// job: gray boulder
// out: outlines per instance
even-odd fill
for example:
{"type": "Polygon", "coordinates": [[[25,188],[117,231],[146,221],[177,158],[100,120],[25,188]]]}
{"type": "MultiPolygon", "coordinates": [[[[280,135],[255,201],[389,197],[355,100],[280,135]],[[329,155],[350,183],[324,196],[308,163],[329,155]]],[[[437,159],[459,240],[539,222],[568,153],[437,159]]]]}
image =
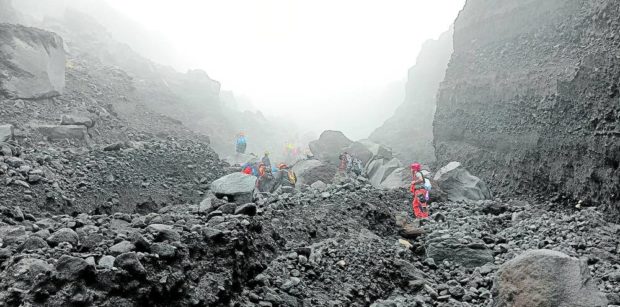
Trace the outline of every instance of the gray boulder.
{"type": "Polygon", "coordinates": [[[296,187],[300,187],[304,185],[311,185],[317,181],[321,181],[327,184],[332,183],[337,171],[337,167],[317,160],[303,160],[294,165],[292,169],[295,173],[297,177],[296,187]]]}
{"type": "Polygon", "coordinates": [[[41,125],[36,128],[42,135],[52,140],[73,139],[85,140],[88,139],[87,127],[79,125],[59,125],[61,126],[53,125],[41,125]]]}
{"type": "Polygon", "coordinates": [[[119,255],[121,254],[130,252],[135,250],[136,248],[134,244],[128,241],[122,241],[110,247],[109,250],[112,255],[119,255]]]}
{"type": "Polygon", "coordinates": [[[459,162],[450,162],[449,164],[441,168],[434,176],[434,182],[446,193],[449,200],[451,201],[474,200],[484,200],[491,199],[492,196],[486,184],[479,178],[470,174],[459,162]]]}
{"type": "Polygon", "coordinates": [[[114,266],[114,260],[117,258],[114,258],[114,256],[107,255],[102,257],[99,259],[99,263],[97,263],[99,266],[105,269],[112,269],[114,266]]]}
{"type": "Polygon", "coordinates": [[[389,161],[385,162],[385,160],[375,160],[376,161],[371,172],[368,173],[368,177],[372,185],[376,187],[380,187],[384,180],[390,176],[393,172],[402,167],[400,161],[394,158],[389,161]],[[384,161],[380,163],[379,161],[384,161]]]}
{"type": "Polygon", "coordinates": [[[87,128],[91,128],[95,125],[95,121],[89,117],[75,114],[66,114],[68,115],[63,115],[61,119],[61,125],[69,125],[86,126],[87,128]]]}
{"type": "Polygon", "coordinates": [[[257,178],[255,176],[244,174],[240,172],[236,172],[225,176],[218,179],[211,184],[211,189],[215,196],[219,198],[226,196],[231,201],[241,204],[252,202],[252,200],[257,178]]]}
{"type": "Polygon", "coordinates": [[[69,280],[73,281],[79,278],[84,278],[94,276],[95,272],[95,268],[85,260],[81,258],[66,255],[62,255],[58,261],[56,265],[56,269],[58,273],[58,277],[64,280],[69,280]]]}
{"type": "Polygon", "coordinates": [[[361,160],[362,161],[362,165],[364,166],[375,156],[371,150],[369,149],[367,145],[361,142],[353,142],[345,151],[352,155],[353,157],[361,160]]]}
{"type": "Polygon", "coordinates": [[[26,258],[28,257],[20,259],[17,263],[11,265],[6,269],[7,273],[14,281],[11,286],[21,289],[29,289],[31,285],[35,284],[40,276],[44,276],[54,271],[54,267],[44,260],[33,258],[26,258]]]}
{"type": "Polygon", "coordinates": [[[487,263],[492,263],[494,260],[493,251],[489,249],[481,242],[472,242],[468,244],[463,243],[456,237],[439,233],[432,233],[426,243],[426,256],[440,262],[446,260],[457,263],[465,267],[473,268],[482,266],[487,263]]]}
{"type": "Polygon", "coordinates": [[[54,97],[62,94],[65,86],[65,52],[62,39],[59,35],[39,29],[11,24],[0,24],[0,72],[0,93],[12,99],[40,99],[54,97]]]}
{"type": "Polygon", "coordinates": [[[5,142],[10,140],[13,138],[14,130],[13,126],[11,125],[0,125],[0,142],[5,142]]]}
{"type": "Polygon", "coordinates": [[[105,269],[112,269],[114,265],[115,257],[108,255],[104,255],[106,256],[101,257],[98,263],[99,266],[105,269]]]}
{"type": "Polygon", "coordinates": [[[24,226],[15,226],[7,225],[5,226],[0,226],[0,240],[4,242],[5,246],[6,245],[25,242],[27,238],[27,234],[24,226]]]}
{"type": "Polygon", "coordinates": [[[176,253],[176,247],[166,243],[154,243],[151,248],[152,249],[152,253],[157,255],[161,258],[169,259],[170,258],[174,258],[174,257],[176,253]]]}
{"type": "Polygon", "coordinates": [[[607,306],[607,301],[604,295],[600,293],[597,286],[590,275],[588,266],[585,262],[556,251],[548,250],[532,250],[527,251],[501,266],[495,277],[493,288],[493,306],[497,307],[518,306],[565,306],[584,307],[607,306]]]}
{"type": "Polygon", "coordinates": [[[399,167],[393,171],[381,182],[380,187],[382,188],[389,189],[406,188],[410,187],[412,179],[411,173],[409,169],[404,167],[399,167]]]}
{"type": "Polygon", "coordinates": [[[69,228],[62,228],[55,232],[48,238],[47,237],[47,241],[50,245],[55,246],[61,243],[66,242],[72,244],[74,247],[77,246],[79,240],[79,236],[76,232],[69,228]]]}
{"type": "Polygon", "coordinates": [[[141,276],[146,275],[146,270],[140,261],[137,254],[134,252],[130,252],[122,254],[115,258],[113,266],[120,268],[134,275],[141,276]]]}
{"type": "Polygon", "coordinates": [[[309,143],[309,147],[315,157],[320,160],[330,164],[339,165],[339,157],[353,142],[345,136],[342,132],[338,131],[327,130],[322,133],[318,139],[309,143]]]}
{"type": "Polygon", "coordinates": [[[49,248],[49,246],[46,241],[42,238],[36,236],[32,236],[28,238],[27,238],[24,243],[20,246],[18,250],[21,251],[36,250],[40,250],[44,248],[49,248]]]}
{"type": "Polygon", "coordinates": [[[358,142],[362,144],[372,153],[374,159],[381,159],[390,160],[393,158],[393,154],[391,149],[383,145],[374,142],[369,140],[362,140],[358,142]]]}

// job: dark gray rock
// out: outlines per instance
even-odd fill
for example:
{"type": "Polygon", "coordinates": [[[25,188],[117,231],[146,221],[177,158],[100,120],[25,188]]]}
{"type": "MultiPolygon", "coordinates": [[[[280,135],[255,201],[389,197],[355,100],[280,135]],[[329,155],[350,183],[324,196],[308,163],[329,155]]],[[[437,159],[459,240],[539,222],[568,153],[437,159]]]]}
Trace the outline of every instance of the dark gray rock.
{"type": "Polygon", "coordinates": [[[300,188],[304,185],[310,185],[318,181],[321,181],[327,184],[332,183],[337,171],[337,167],[317,160],[302,160],[294,165],[292,169],[295,173],[297,177],[296,187],[300,188]]]}
{"type": "Polygon", "coordinates": [[[27,234],[24,226],[0,226],[0,237],[6,246],[7,245],[16,244],[24,242],[27,238],[27,234]]]}
{"type": "Polygon", "coordinates": [[[337,166],[340,160],[339,157],[353,142],[345,136],[342,132],[338,131],[327,130],[322,133],[321,134],[318,140],[313,141],[309,143],[309,147],[315,157],[321,161],[337,166]]]}
{"type": "Polygon", "coordinates": [[[88,278],[94,276],[95,272],[94,267],[90,265],[87,261],[81,258],[64,255],[63,254],[58,261],[55,267],[58,273],[59,278],[66,280],[73,281],[80,278],[88,278]]]}
{"type": "Polygon", "coordinates": [[[242,206],[237,207],[234,213],[236,214],[240,214],[252,216],[256,215],[257,211],[257,209],[256,205],[252,203],[247,203],[249,204],[240,205],[242,206]]]}
{"type": "Polygon", "coordinates": [[[44,260],[26,257],[11,265],[7,269],[7,275],[13,279],[12,286],[22,289],[27,289],[39,279],[37,278],[54,272],[54,267],[44,260]]]}
{"type": "Polygon", "coordinates": [[[478,267],[488,263],[494,262],[493,251],[487,248],[484,244],[476,245],[471,244],[467,245],[462,243],[455,237],[442,237],[431,238],[427,241],[426,250],[426,256],[440,262],[446,260],[460,264],[465,267],[478,267]]]}
{"type": "Polygon", "coordinates": [[[44,248],[49,248],[49,246],[45,240],[37,236],[31,236],[22,244],[18,250],[21,251],[36,250],[36,251],[40,250],[44,248]]]}
{"type": "Polygon", "coordinates": [[[225,237],[225,235],[221,230],[213,228],[208,227],[203,229],[203,235],[206,240],[211,241],[222,241],[225,237]]]}
{"type": "Polygon", "coordinates": [[[161,258],[169,259],[170,258],[174,258],[174,257],[176,253],[176,248],[173,246],[169,244],[165,243],[153,243],[151,247],[151,252],[158,255],[161,258]]]}
{"type": "Polygon", "coordinates": [[[172,242],[179,241],[181,237],[180,234],[169,225],[159,224],[151,224],[145,229],[155,235],[155,241],[168,241],[172,242]]]}
{"type": "Polygon", "coordinates": [[[232,214],[234,213],[237,206],[235,203],[229,203],[219,207],[218,210],[221,211],[222,214],[232,214]]]}
{"type": "Polygon", "coordinates": [[[214,181],[211,185],[211,190],[218,198],[227,197],[231,201],[238,203],[238,204],[251,202],[252,200],[257,178],[251,175],[247,175],[240,172],[236,172],[225,176],[214,181]]]}
{"type": "Polygon", "coordinates": [[[586,263],[556,251],[546,250],[532,250],[523,253],[514,259],[502,265],[496,275],[493,288],[493,306],[499,307],[510,306],[539,306],[543,304],[547,306],[607,306],[607,301],[604,295],[600,293],[595,282],[591,277],[586,263]]]}
{"type": "Polygon", "coordinates": [[[491,194],[485,183],[480,179],[472,175],[458,162],[450,162],[449,164],[441,168],[434,176],[434,181],[443,192],[447,193],[448,199],[452,201],[473,200],[484,200],[491,199],[491,194]]]}
{"type": "Polygon", "coordinates": [[[128,241],[122,241],[110,247],[109,250],[112,255],[119,255],[121,254],[130,252],[135,250],[136,248],[134,244],[128,241]]]}
{"type": "Polygon", "coordinates": [[[65,242],[72,244],[74,247],[78,245],[79,237],[76,232],[69,228],[62,228],[55,232],[48,238],[47,237],[47,241],[51,246],[55,246],[60,243],[65,242]]]}
{"type": "Polygon", "coordinates": [[[146,270],[140,261],[137,254],[134,251],[129,253],[125,253],[118,256],[116,258],[114,261],[114,267],[117,267],[127,271],[132,274],[138,276],[142,276],[146,274],[146,270]]]}
{"type": "Polygon", "coordinates": [[[345,151],[352,155],[352,157],[359,159],[362,161],[362,165],[364,166],[375,156],[371,150],[367,147],[367,145],[361,142],[353,142],[350,146],[345,149],[345,151]]]}

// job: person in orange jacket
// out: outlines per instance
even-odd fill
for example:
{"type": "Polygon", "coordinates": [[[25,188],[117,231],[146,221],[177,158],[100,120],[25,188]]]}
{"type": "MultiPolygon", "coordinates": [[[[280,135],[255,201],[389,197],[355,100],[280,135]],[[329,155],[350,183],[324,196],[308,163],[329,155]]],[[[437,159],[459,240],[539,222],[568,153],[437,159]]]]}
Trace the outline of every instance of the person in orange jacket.
{"type": "Polygon", "coordinates": [[[426,196],[427,192],[424,185],[425,181],[424,176],[421,171],[421,165],[418,163],[413,163],[411,166],[412,176],[413,174],[413,179],[410,190],[413,195],[413,200],[412,205],[414,213],[416,218],[421,218],[421,219],[429,217],[429,209],[428,211],[426,196]]]}

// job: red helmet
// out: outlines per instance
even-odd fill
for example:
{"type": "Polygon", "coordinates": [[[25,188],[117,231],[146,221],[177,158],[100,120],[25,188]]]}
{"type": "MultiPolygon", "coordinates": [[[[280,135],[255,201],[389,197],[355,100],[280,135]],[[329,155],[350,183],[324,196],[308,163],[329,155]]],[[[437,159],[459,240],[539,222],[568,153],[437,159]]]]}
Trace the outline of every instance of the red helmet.
{"type": "Polygon", "coordinates": [[[421,165],[418,163],[415,163],[411,164],[411,170],[414,171],[420,171],[421,169],[421,165]]]}

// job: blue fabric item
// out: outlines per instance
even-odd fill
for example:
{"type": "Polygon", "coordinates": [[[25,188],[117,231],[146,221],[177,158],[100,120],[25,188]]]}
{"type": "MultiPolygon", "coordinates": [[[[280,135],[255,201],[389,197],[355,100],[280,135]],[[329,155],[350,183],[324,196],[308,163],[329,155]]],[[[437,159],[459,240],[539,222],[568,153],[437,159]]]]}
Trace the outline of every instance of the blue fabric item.
{"type": "Polygon", "coordinates": [[[246,138],[244,137],[238,137],[237,139],[237,143],[235,144],[239,145],[246,144],[246,138]]]}

